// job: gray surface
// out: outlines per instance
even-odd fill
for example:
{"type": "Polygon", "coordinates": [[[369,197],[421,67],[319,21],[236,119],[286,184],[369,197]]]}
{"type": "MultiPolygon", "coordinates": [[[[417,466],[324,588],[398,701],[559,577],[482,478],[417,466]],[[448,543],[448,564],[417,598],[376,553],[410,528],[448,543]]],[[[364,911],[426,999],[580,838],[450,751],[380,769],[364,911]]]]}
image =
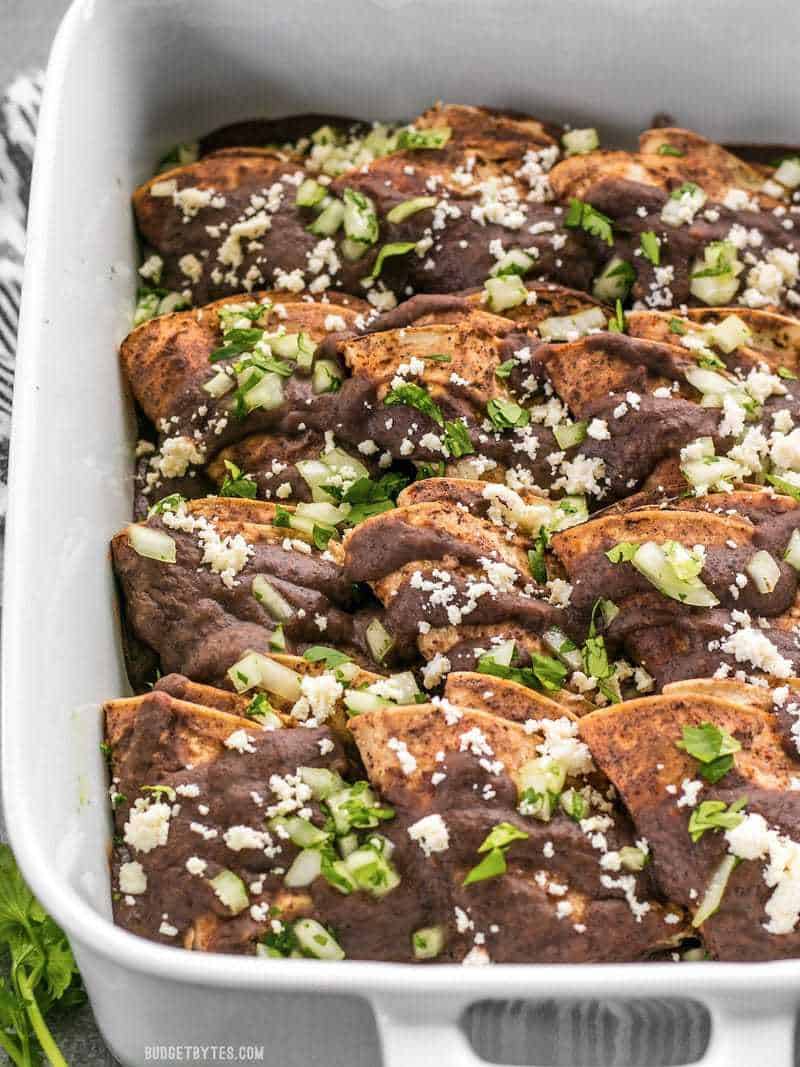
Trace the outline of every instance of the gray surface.
{"type": "MultiPolygon", "coordinates": [[[[12,80],[17,73],[45,65],[54,33],[62,16],[68,5],[68,0],[0,0],[0,86],[4,86],[12,80]]],[[[95,1025],[90,1008],[87,1006],[76,1013],[55,1021],[52,1028],[70,1067],[112,1067],[116,1062],[107,1051],[95,1025]]],[[[4,1053],[0,1052],[0,1064],[9,1062],[4,1053]]]]}

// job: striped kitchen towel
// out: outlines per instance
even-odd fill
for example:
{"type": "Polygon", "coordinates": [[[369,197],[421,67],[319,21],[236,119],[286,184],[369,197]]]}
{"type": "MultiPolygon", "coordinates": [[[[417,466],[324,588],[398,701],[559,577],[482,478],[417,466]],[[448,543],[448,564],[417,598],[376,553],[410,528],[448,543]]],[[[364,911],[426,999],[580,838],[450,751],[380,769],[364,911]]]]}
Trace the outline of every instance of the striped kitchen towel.
{"type": "Polygon", "coordinates": [[[25,244],[25,228],[37,121],[43,82],[43,73],[36,72],[19,76],[7,89],[0,102],[0,522],[5,517],[9,438],[17,329],[25,244]]]}

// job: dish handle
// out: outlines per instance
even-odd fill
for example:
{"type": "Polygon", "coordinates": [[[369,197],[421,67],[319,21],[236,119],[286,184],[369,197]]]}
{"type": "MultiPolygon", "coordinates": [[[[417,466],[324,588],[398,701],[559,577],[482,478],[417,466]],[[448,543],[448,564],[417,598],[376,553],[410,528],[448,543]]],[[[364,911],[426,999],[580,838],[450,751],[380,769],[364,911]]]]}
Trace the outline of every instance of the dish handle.
{"type": "MultiPolygon", "coordinates": [[[[438,1067],[479,1067],[486,1062],[476,1055],[460,1025],[460,1020],[472,1000],[429,998],[426,1002],[421,996],[373,997],[372,1004],[381,1043],[383,1067],[413,1067],[417,1064],[434,1064],[438,1067]]],[[[754,990],[749,998],[707,999],[705,1005],[711,1017],[711,1036],[703,1057],[694,1063],[693,1067],[729,1067],[737,1063],[753,1067],[763,1063],[773,1067],[794,1067],[794,1004],[785,1001],[769,1004],[754,990]]]]}

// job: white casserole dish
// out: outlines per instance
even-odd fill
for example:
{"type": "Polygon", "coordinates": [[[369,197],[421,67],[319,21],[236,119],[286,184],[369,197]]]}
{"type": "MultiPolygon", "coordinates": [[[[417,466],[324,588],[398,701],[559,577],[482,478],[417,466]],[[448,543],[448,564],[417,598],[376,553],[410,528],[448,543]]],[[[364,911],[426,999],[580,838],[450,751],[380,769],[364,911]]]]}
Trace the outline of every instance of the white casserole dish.
{"type": "Polygon", "coordinates": [[[122,1064],[141,1065],[148,1046],[264,1046],[268,1064],[376,1065],[379,1053],[369,1003],[375,1013],[387,1066],[437,1062],[443,1067],[478,1062],[456,1024],[467,1005],[488,998],[690,997],[710,1006],[714,1030],[703,1064],[792,1063],[793,1004],[800,986],[800,961],[771,964],[456,967],[271,960],[192,954],[138,939],[111,924],[107,859],[109,835],[98,703],[126,691],[108,551],[108,538],[129,519],[132,422],[114,352],[131,324],[136,258],[129,194],[169,145],[238,118],[317,110],[384,119],[416,114],[436,98],[513,107],[599,127],[606,140],[630,139],[661,109],[718,140],[796,142],[800,97],[795,55],[800,8],[776,2],[769,13],[749,0],[701,5],[689,0],[505,0],[501,8],[478,0],[357,0],[266,5],[262,0],[76,0],[61,28],[51,58],[37,148],[16,392],[5,585],[3,667],[3,792],[10,837],[27,880],[72,940],[103,1034],[122,1064]]]}

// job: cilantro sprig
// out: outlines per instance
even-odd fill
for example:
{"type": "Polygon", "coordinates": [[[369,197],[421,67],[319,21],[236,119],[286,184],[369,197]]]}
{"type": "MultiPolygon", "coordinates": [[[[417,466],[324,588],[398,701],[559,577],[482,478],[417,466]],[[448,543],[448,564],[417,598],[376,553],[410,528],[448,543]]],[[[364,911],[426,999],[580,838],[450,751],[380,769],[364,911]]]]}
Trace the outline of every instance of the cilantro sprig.
{"type": "Polygon", "coordinates": [[[86,1000],[76,963],[65,935],[34,897],[25,883],[8,846],[0,844],[0,942],[10,965],[9,977],[0,979],[0,1044],[15,1067],[37,1067],[43,1053],[51,1067],[68,1067],[44,1019],[54,1009],[73,1009],[86,1000]]]}
{"type": "Polygon", "coordinates": [[[742,796],[728,806],[722,801],[704,801],[692,810],[688,826],[688,831],[694,843],[698,842],[706,831],[713,830],[728,830],[733,829],[740,825],[744,818],[742,811],[747,802],[747,796],[742,796]]]}
{"type": "Polygon", "coordinates": [[[239,467],[230,461],[225,460],[226,476],[220,488],[220,496],[250,499],[255,499],[257,492],[257,486],[252,476],[243,472],[239,467]]]}

